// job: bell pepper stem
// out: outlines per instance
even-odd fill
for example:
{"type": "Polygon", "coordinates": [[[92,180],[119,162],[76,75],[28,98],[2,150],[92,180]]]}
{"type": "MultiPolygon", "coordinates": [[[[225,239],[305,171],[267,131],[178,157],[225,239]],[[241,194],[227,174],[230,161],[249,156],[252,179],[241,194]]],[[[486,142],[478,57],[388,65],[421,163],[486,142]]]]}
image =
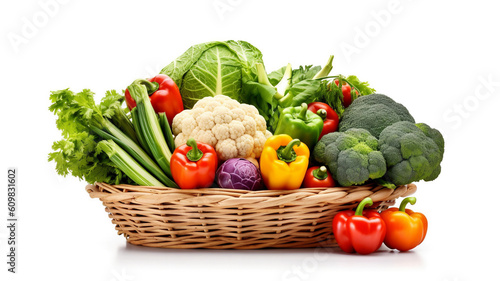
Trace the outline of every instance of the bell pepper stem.
{"type": "Polygon", "coordinates": [[[149,96],[155,92],[159,89],[159,84],[156,82],[152,82],[148,80],[144,79],[138,79],[133,82],[133,83],[143,85],[146,87],[149,96]]]}
{"type": "Polygon", "coordinates": [[[321,166],[321,167],[314,170],[313,171],[312,173],[315,178],[319,180],[324,180],[328,177],[327,170],[325,166],[321,166]]]}
{"type": "Polygon", "coordinates": [[[186,144],[191,147],[193,148],[187,152],[186,155],[186,156],[190,161],[195,162],[199,161],[203,156],[204,155],[202,151],[197,147],[197,145],[196,141],[192,138],[189,138],[186,144]]]}
{"type": "Polygon", "coordinates": [[[306,120],[306,116],[308,108],[306,103],[302,103],[301,106],[301,112],[300,110],[298,118],[304,120],[304,121],[306,120]]]}
{"type": "Polygon", "coordinates": [[[159,84],[156,82],[152,82],[145,79],[140,79],[139,82],[146,87],[147,91],[148,91],[148,95],[150,95],[157,91],[159,88],[159,84]]]}
{"type": "Polygon", "coordinates": [[[127,87],[133,99],[138,103],[142,101],[147,96],[149,96],[158,90],[159,86],[160,85],[156,82],[151,82],[145,79],[136,79],[132,84],[127,87]],[[144,89],[146,90],[145,93],[148,95],[142,95],[144,94],[144,89]]]}
{"type": "Polygon", "coordinates": [[[409,203],[412,205],[414,205],[416,202],[416,197],[408,197],[404,199],[403,200],[400,205],[399,210],[401,212],[405,212],[406,205],[409,203]]]}
{"type": "Polygon", "coordinates": [[[156,82],[149,82],[151,83],[147,85],[149,86],[146,86],[148,90],[148,94],[151,95],[157,91],[159,90],[159,84],[156,82]]]}
{"type": "Polygon", "coordinates": [[[365,205],[371,206],[373,203],[372,199],[370,197],[366,197],[368,198],[363,199],[358,205],[356,209],[355,214],[357,216],[362,216],[365,205]]]}
{"type": "Polygon", "coordinates": [[[327,113],[325,109],[320,109],[315,113],[318,115],[324,120],[326,119],[327,115],[327,113]]]}
{"type": "Polygon", "coordinates": [[[127,87],[132,98],[138,103],[142,102],[143,98],[145,98],[146,95],[147,97],[147,88],[143,85],[134,81],[132,84],[127,87]]]}
{"type": "Polygon", "coordinates": [[[299,146],[302,142],[298,139],[294,139],[288,143],[286,147],[280,147],[277,152],[278,156],[279,159],[285,162],[289,163],[295,161],[296,157],[297,157],[295,152],[293,149],[294,146],[299,146]]]}

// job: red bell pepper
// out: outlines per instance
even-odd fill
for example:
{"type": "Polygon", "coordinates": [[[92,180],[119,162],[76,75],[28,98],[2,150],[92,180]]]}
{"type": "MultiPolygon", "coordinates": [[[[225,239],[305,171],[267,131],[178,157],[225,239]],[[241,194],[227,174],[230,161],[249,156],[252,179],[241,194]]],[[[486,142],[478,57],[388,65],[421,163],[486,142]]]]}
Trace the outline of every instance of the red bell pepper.
{"type": "MultiPolygon", "coordinates": [[[[156,113],[165,112],[168,119],[170,126],[174,117],[184,109],[182,99],[178,88],[174,81],[168,76],[163,74],[160,74],[148,80],[157,86],[156,89],[148,90],[149,97],[151,101],[153,107],[156,113]]],[[[128,108],[131,110],[136,106],[136,102],[132,97],[127,89],[125,92],[125,100],[128,108]]]]}
{"type": "Polygon", "coordinates": [[[384,242],[386,246],[392,249],[397,249],[400,251],[407,251],[414,248],[423,242],[427,232],[428,223],[426,218],[422,213],[414,212],[411,209],[404,209],[408,203],[415,204],[417,199],[414,197],[406,197],[401,203],[399,208],[390,208],[382,212],[381,216],[387,227],[387,233],[384,242]]]}
{"type": "MultiPolygon", "coordinates": [[[[353,95],[351,86],[346,82],[344,81],[342,84],[341,91],[342,89],[342,96],[343,106],[346,108],[352,103],[353,99],[353,95]]],[[[355,97],[357,97],[359,96],[359,92],[356,90],[354,93],[355,97]]],[[[335,84],[338,86],[339,86],[339,82],[338,80],[334,80],[335,84]]]]}
{"type": "Polygon", "coordinates": [[[323,120],[323,128],[320,134],[319,139],[321,139],[323,135],[333,132],[337,131],[338,127],[339,119],[338,115],[328,104],[320,102],[313,102],[308,105],[308,110],[319,115],[323,120]]]}
{"type": "Polygon", "coordinates": [[[218,158],[214,148],[207,144],[199,142],[197,142],[192,138],[187,141],[187,143],[175,149],[170,161],[170,167],[172,175],[175,181],[181,189],[207,188],[211,186],[214,181],[216,172],[218,165],[218,158]]]}
{"type": "Polygon", "coordinates": [[[321,166],[321,167],[316,166],[314,167],[310,167],[307,171],[305,175],[302,187],[306,188],[319,187],[333,187],[335,186],[335,182],[332,176],[325,166],[321,166]]]}
{"type": "Polygon", "coordinates": [[[369,254],[379,249],[385,237],[386,231],[386,226],[379,213],[374,210],[363,210],[365,205],[372,205],[373,203],[372,199],[368,197],[360,202],[355,212],[351,210],[339,212],[333,219],[333,230],[334,236],[340,248],[344,251],[350,253],[355,251],[360,254],[369,254]]]}

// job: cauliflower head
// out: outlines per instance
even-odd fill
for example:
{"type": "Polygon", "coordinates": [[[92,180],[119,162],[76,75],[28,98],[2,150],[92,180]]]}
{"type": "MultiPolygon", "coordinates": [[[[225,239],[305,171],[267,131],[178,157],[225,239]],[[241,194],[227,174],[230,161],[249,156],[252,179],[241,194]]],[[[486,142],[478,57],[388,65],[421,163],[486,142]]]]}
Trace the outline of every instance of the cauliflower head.
{"type": "Polygon", "coordinates": [[[316,161],[326,164],[335,180],[342,186],[347,186],[363,184],[368,180],[382,177],[386,172],[386,163],[382,154],[378,149],[378,140],[366,130],[353,128],[342,132],[335,132],[324,135],[315,147],[313,153],[316,161]]]}
{"type": "Polygon", "coordinates": [[[266,128],[266,121],[254,106],[246,104],[242,104],[224,95],[218,95],[214,97],[206,97],[198,101],[192,109],[183,111],[175,116],[172,123],[172,130],[175,137],[175,146],[178,147],[186,143],[189,138],[193,138],[197,141],[206,143],[214,147],[220,159],[225,160],[233,158],[259,158],[266,139],[273,135],[266,128]]]}
{"type": "Polygon", "coordinates": [[[406,121],[402,121],[393,124],[384,129],[380,134],[379,141],[379,148],[385,158],[388,168],[386,179],[396,185],[402,185],[407,184],[421,180],[431,181],[437,178],[441,170],[440,164],[443,158],[444,150],[444,140],[440,132],[423,123],[416,124],[406,121]]]}

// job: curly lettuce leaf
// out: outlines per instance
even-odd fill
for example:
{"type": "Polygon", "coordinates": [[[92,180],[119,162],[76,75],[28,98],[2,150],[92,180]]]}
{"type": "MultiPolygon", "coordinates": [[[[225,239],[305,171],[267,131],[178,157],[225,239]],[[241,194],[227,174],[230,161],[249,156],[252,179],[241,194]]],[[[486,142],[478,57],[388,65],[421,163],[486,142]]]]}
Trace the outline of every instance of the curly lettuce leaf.
{"type": "MultiPolygon", "coordinates": [[[[110,161],[107,155],[97,150],[97,144],[101,139],[92,132],[89,127],[91,123],[92,117],[99,109],[108,109],[114,106],[119,106],[121,96],[113,93],[108,94],[103,99],[100,105],[96,105],[94,101],[94,93],[87,89],[75,94],[67,88],[66,90],[53,91],[50,97],[52,104],[48,109],[57,116],[56,124],[61,133],[64,138],[53,143],[52,148],[53,152],[49,153],[48,161],[52,161],[56,163],[56,169],[57,173],[63,176],[71,175],[76,177],[89,183],[100,182],[105,182],[113,184],[128,183],[133,183],[114,163],[110,161]]],[[[110,111],[105,114],[112,118],[112,112],[110,111]]]]}
{"type": "MultiPolygon", "coordinates": [[[[311,79],[321,70],[320,66],[305,65],[307,66],[301,66],[297,69],[292,69],[292,77],[290,83],[290,87],[297,83],[304,80],[311,79]]],[[[287,66],[283,66],[283,67],[268,74],[268,78],[271,84],[275,86],[280,82],[283,77],[286,67],[287,66]]]]}
{"type": "Polygon", "coordinates": [[[362,96],[363,96],[375,93],[377,91],[373,88],[369,87],[370,86],[368,82],[361,82],[356,76],[352,75],[351,75],[346,78],[345,79],[355,87],[358,91],[361,97],[362,96]]]}

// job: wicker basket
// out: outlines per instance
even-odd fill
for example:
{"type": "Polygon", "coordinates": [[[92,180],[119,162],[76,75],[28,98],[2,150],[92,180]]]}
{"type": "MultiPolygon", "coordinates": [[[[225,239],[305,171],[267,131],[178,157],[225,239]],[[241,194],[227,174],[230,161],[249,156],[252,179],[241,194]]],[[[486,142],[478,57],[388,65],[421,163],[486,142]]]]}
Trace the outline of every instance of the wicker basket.
{"type": "Polygon", "coordinates": [[[86,188],[92,198],[99,198],[103,203],[119,234],[123,234],[131,244],[153,247],[176,248],[248,249],[269,248],[288,248],[325,247],[336,246],[331,229],[331,221],[338,211],[354,208],[359,201],[368,196],[375,202],[374,206],[381,210],[393,205],[396,198],[407,196],[415,192],[417,187],[413,184],[400,186],[393,190],[373,184],[353,187],[314,188],[285,191],[274,191],[270,190],[250,191],[223,189],[206,189],[184,190],[168,188],[147,187],[126,185],[110,185],[103,183],[97,183],[86,188]]]}

